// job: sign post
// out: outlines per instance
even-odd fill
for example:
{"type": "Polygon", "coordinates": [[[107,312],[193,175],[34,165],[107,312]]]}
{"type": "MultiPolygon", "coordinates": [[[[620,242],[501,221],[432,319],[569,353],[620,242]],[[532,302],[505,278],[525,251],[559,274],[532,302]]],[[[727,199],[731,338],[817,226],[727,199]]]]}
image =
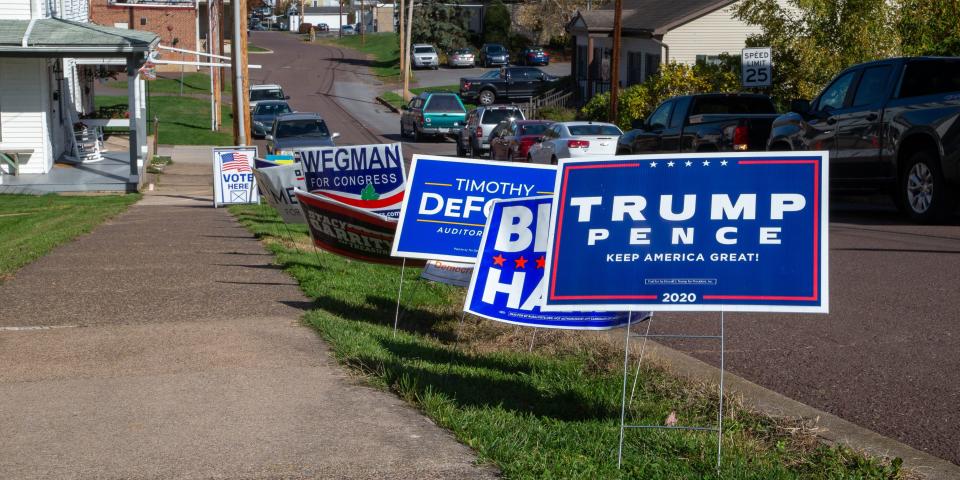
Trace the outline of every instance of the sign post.
{"type": "Polygon", "coordinates": [[[772,84],[772,51],[771,47],[756,47],[742,49],[741,66],[741,82],[743,87],[770,87],[772,84]]]}

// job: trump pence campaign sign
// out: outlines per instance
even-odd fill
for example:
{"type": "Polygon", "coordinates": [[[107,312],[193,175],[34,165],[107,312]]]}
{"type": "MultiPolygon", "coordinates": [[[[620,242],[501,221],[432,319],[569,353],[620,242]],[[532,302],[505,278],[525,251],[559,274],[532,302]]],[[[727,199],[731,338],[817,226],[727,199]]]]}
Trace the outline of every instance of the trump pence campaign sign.
{"type": "Polygon", "coordinates": [[[556,175],[554,166],[414,155],[412,162],[406,195],[403,199],[398,230],[391,254],[398,257],[473,263],[476,257],[490,204],[493,200],[553,194],[556,175]]]}
{"type": "Polygon", "coordinates": [[[547,258],[547,290],[544,311],[589,310],[621,311],[631,309],[687,311],[743,311],[828,312],[828,165],[826,152],[775,152],[751,154],[685,154],[620,157],[610,160],[565,160],[560,163],[547,258]]]}

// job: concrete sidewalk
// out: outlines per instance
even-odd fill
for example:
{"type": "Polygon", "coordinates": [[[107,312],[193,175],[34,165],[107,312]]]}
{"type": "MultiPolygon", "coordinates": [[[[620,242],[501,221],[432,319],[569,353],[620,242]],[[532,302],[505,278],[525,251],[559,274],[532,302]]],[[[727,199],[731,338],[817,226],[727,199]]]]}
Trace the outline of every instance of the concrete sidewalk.
{"type": "Polygon", "coordinates": [[[174,162],[160,178],[156,189],[127,212],[26,267],[0,288],[0,448],[0,478],[493,478],[493,469],[476,467],[474,453],[391,394],[363,387],[330,360],[326,345],[298,321],[308,303],[293,280],[271,265],[271,255],[225,211],[212,209],[209,148],[174,149],[174,162]]]}

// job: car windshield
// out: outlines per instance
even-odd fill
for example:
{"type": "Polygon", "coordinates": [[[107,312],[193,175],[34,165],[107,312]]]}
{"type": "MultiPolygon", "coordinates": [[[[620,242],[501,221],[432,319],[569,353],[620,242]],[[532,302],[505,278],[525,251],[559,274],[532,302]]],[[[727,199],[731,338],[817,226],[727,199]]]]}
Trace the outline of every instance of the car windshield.
{"type": "Polygon", "coordinates": [[[765,98],[755,97],[704,97],[696,100],[690,115],[709,114],[772,114],[776,112],[772,102],[765,98]]]}
{"type": "Polygon", "coordinates": [[[472,53],[471,50],[467,49],[458,49],[453,52],[454,54],[463,55],[468,55],[472,53]]]}
{"type": "Polygon", "coordinates": [[[532,124],[530,125],[525,125],[521,126],[520,131],[520,135],[536,135],[543,134],[549,126],[548,124],[532,124]]]}
{"type": "Polygon", "coordinates": [[[423,111],[428,112],[452,112],[461,113],[465,110],[453,95],[432,95],[423,111]]]}
{"type": "Polygon", "coordinates": [[[421,54],[431,53],[435,53],[433,47],[425,46],[427,47],[414,47],[414,53],[421,54]]]}
{"type": "Polygon", "coordinates": [[[303,137],[329,137],[330,133],[324,121],[317,119],[304,119],[302,120],[287,120],[282,122],[277,125],[276,138],[303,137]]]}
{"type": "Polygon", "coordinates": [[[620,136],[622,133],[616,126],[599,124],[590,124],[588,125],[572,125],[567,127],[571,135],[576,136],[612,135],[620,136]]]}
{"type": "Polygon", "coordinates": [[[492,45],[488,47],[488,52],[492,54],[500,54],[505,53],[505,48],[499,45],[492,45]]]}
{"type": "Polygon", "coordinates": [[[518,110],[514,109],[496,109],[492,110],[487,110],[482,119],[481,123],[486,125],[497,124],[505,120],[512,118],[519,118],[520,114],[518,110]]]}
{"type": "Polygon", "coordinates": [[[291,112],[291,110],[287,104],[279,103],[270,103],[266,104],[260,104],[257,106],[254,115],[277,115],[291,112]]]}
{"type": "Polygon", "coordinates": [[[250,100],[254,101],[267,100],[283,100],[284,96],[282,90],[278,89],[250,89],[250,100]]]}

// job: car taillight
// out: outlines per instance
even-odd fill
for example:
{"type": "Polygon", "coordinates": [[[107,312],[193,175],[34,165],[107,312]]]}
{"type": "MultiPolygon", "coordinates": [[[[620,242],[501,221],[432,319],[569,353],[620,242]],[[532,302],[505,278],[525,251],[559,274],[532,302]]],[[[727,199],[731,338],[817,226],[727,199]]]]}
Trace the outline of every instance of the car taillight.
{"type": "Polygon", "coordinates": [[[735,127],[733,135],[733,150],[738,151],[744,151],[748,150],[749,146],[749,130],[747,126],[742,125],[735,127]]]}
{"type": "Polygon", "coordinates": [[[475,134],[477,138],[482,138],[483,136],[483,131],[482,127],[478,126],[476,129],[475,134]]]}
{"type": "Polygon", "coordinates": [[[469,82],[464,82],[463,84],[463,88],[465,89],[469,89],[471,85],[471,83],[469,82]]]}
{"type": "Polygon", "coordinates": [[[590,144],[589,141],[583,140],[568,140],[567,144],[568,148],[588,148],[590,144]]]}

